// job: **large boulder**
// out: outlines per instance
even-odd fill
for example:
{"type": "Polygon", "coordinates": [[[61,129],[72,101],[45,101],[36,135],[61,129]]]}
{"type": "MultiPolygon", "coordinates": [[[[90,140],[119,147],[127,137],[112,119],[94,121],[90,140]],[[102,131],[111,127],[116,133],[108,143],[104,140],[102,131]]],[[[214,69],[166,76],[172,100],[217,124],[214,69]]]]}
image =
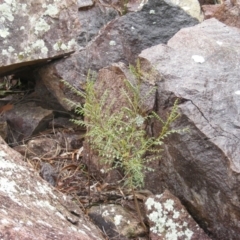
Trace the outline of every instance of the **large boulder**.
{"type": "MultiPolygon", "coordinates": [[[[180,30],[166,45],[158,45],[143,51],[140,56],[142,64],[155,69],[161,76],[158,83],[158,112],[162,115],[166,113],[176,98],[179,98],[179,107],[182,117],[175,123],[175,127],[183,128],[187,127],[189,131],[183,134],[178,134],[170,137],[161,161],[154,166],[156,171],[148,176],[145,186],[156,193],[162,192],[164,188],[170,189],[176,196],[180,198],[187,208],[204,229],[213,234],[214,239],[238,239],[240,232],[240,194],[239,190],[240,178],[240,157],[239,153],[240,127],[240,86],[239,82],[240,74],[239,70],[240,54],[240,29],[229,27],[215,19],[205,21],[197,26],[180,30]]],[[[155,131],[159,130],[156,125],[155,131]]]]}
{"type": "Polygon", "coordinates": [[[15,0],[11,1],[3,0],[0,5],[0,43],[1,47],[0,70],[0,76],[17,70],[22,67],[43,62],[50,59],[55,58],[74,51],[76,47],[75,36],[76,38],[76,32],[80,27],[77,14],[77,5],[74,0],[51,0],[47,1],[41,0],[31,0],[24,3],[15,0]]]}
{"type": "Polygon", "coordinates": [[[85,219],[84,214],[79,207],[58,191],[54,189],[46,182],[40,178],[36,171],[28,167],[26,163],[22,161],[23,157],[12,149],[7,146],[1,137],[0,142],[0,202],[1,206],[0,217],[0,239],[19,239],[24,240],[31,239],[42,240],[46,239],[53,240],[63,240],[67,239],[76,240],[97,240],[104,239],[99,231],[92,223],[85,219]]]}
{"type": "Polygon", "coordinates": [[[63,86],[59,85],[60,78],[65,80],[78,89],[84,88],[84,83],[85,83],[88,70],[91,69],[96,71],[113,63],[121,61],[127,63],[133,63],[140,52],[144,49],[160,43],[165,43],[178,31],[182,28],[194,25],[198,23],[198,20],[190,16],[182,9],[172,4],[168,4],[166,1],[150,0],[144,5],[141,11],[137,12],[131,12],[106,24],[100,31],[100,33],[83,49],[79,52],[77,52],[70,57],[53,63],[41,69],[38,74],[37,81],[43,81],[47,87],[58,100],[65,109],[69,109],[69,106],[63,100],[64,96],[73,100],[75,100],[72,93],[67,90],[63,86]]]}

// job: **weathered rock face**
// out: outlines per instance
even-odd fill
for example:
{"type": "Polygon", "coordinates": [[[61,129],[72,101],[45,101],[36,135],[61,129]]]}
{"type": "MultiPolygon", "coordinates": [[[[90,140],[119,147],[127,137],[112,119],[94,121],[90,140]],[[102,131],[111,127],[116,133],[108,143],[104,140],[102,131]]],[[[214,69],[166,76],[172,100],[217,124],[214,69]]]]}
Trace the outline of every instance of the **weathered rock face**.
{"type": "Polygon", "coordinates": [[[48,65],[48,67],[44,68],[40,71],[38,80],[44,82],[49,90],[55,96],[65,109],[69,109],[69,106],[62,100],[64,96],[74,100],[72,94],[64,88],[59,87],[59,79],[64,79],[78,89],[83,87],[89,69],[98,70],[115,62],[121,61],[127,63],[133,63],[138,55],[142,50],[154,45],[161,43],[165,43],[180,29],[188,26],[192,26],[198,23],[198,21],[190,16],[183,10],[178,7],[168,4],[164,1],[154,0],[150,0],[139,12],[132,12],[114,20],[101,29],[100,33],[88,44],[86,48],[66,59],[48,65]]]}
{"type": "Polygon", "coordinates": [[[159,45],[148,49],[142,52],[140,57],[143,64],[154,67],[162,76],[158,84],[158,110],[160,114],[164,113],[176,98],[180,99],[180,109],[183,116],[174,124],[180,128],[189,127],[189,132],[184,134],[172,136],[166,144],[166,151],[159,165],[155,166],[155,174],[149,175],[146,186],[156,193],[161,191],[166,187],[170,190],[184,202],[188,209],[204,228],[214,234],[214,239],[238,239],[240,232],[239,222],[240,218],[240,194],[239,190],[240,172],[239,146],[240,134],[239,130],[240,122],[239,114],[240,106],[239,64],[240,58],[240,30],[226,26],[215,19],[210,19],[194,27],[180,30],[166,45],[159,45]]]}
{"type": "Polygon", "coordinates": [[[145,206],[147,215],[149,221],[150,229],[150,239],[155,240],[189,239],[190,240],[211,240],[204,232],[196,223],[183,206],[178,198],[173,195],[166,189],[163,194],[149,197],[145,202],[145,206]]]}
{"type": "Polygon", "coordinates": [[[24,3],[15,0],[11,1],[3,0],[0,5],[0,12],[1,16],[0,23],[0,41],[1,47],[0,70],[0,75],[4,75],[8,72],[15,70],[21,67],[38,63],[43,61],[43,59],[50,59],[74,51],[76,47],[75,36],[76,38],[76,32],[79,28],[79,24],[77,16],[77,8],[76,1],[70,0],[45,1],[41,0],[35,1],[28,1],[24,3]]]}
{"type": "Polygon", "coordinates": [[[104,239],[98,229],[93,224],[89,222],[83,217],[83,213],[78,207],[57,191],[52,188],[43,180],[42,180],[34,170],[28,168],[26,164],[22,160],[22,156],[7,146],[5,142],[0,138],[0,202],[1,206],[0,217],[0,239],[31,239],[42,240],[47,239],[62,240],[66,239],[79,240],[91,240],[104,239]]]}

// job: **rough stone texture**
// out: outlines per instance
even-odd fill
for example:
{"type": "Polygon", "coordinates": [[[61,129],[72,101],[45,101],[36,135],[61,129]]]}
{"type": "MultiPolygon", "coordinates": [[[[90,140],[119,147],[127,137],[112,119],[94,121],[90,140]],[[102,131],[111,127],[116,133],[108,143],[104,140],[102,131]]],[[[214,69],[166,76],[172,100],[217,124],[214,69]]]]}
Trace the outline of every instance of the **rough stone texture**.
{"type": "Polygon", "coordinates": [[[180,109],[183,116],[174,124],[180,128],[189,127],[189,132],[172,136],[166,144],[166,151],[160,163],[155,166],[156,172],[148,176],[146,187],[155,192],[160,192],[165,186],[182,200],[196,220],[208,231],[212,233],[215,239],[238,239],[240,232],[240,194],[239,190],[240,172],[239,144],[240,136],[240,120],[239,116],[240,106],[239,62],[240,58],[240,29],[229,27],[215,19],[210,19],[194,27],[180,30],[166,45],[160,45],[144,50],[140,56],[143,64],[153,66],[162,76],[158,89],[158,108],[160,115],[165,113],[176,97],[180,98],[180,109]]]}
{"type": "Polygon", "coordinates": [[[112,21],[102,29],[97,37],[96,37],[88,44],[86,48],[68,58],[56,62],[48,65],[48,67],[41,70],[39,76],[38,81],[42,81],[46,84],[48,89],[53,95],[57,97],[58,101],[67,109],[70,108],[63,101],[64,96],[73,100],[73,94],[64,88],[58,87],[54,87],[59,85],[59,79],[64,79],[78,89],[83,88],[86,80],[86,76],[89,69],[98,70],[115,62],[134,62],[138,54],[144,49],[160,43],[165,43],[180,29],[188,26],[192,26],[198,23],[198,21],[190,16],[183,10],[178,7],[167,4],[165,1],[153,0],[149,0],[149,2],[143,6],[142,10],[138,12],[132,12],[125,15],[112,21]]]}
{"type": "Polygon", "coordinates": [[[91,240],[104,239],[98,229],[84,218],[81,210],[62,194],[52,188],[43,180],[39,176],[33,169],[28,168],[26,164],[22,160],[22,156],[7,146],[4,141],[0,138],[0,202],[1,206],[0,213],[0,238],[5,240],[12,239],[18,239],[25,240],[30,239],[43,240],[47,239],[52,240],[91,240]]]}
{"type": "Polygon", "coordinates": [[[110,239],[125,240],[132,238],[135,238],[142,235],[146,234],[145,230],[141,225],[137,217],[119,205],[111,204],[102,204],[104,205],[95,206],[91,207],[88,211],[88,215],[96,225],[105,232],[110,239]]]}
{"type": "Polygon", "coordinates": [[[163,194],[154,196],[148,198],[145,202],[146,213],[149,221],[150,229],[150,240],[180,240],[182,239],[187,240],[211,240],[198,225],[189,214],[181,203],[180,200],[173,195],[167,190],[163,194]]]}
{"type": "Polygon", "coordinates": [[[169,3],[173,3],[173,4],[178,6],[180,7],[190,15],[195,18],[199,20],[200,22],[203,21],[203,15],[201,11],[200,5],[198,0],[180,0],[182,1],[176,0],[168,0],[169,3]]]}
{"type": "Polygon", "coordinates": [[[202,8],[203,11],[205,16],[205,19],[214,18],[215,18],[224,23],[230,26],[240,28],[240,0],[225,0],[223,4],[219,5],[203,5],[202,8]]]}
{"type": "Polygon", "coordinates": [[[41,0],[31,0],[24,3],[14,0],[9,1],[3,0],[0,5],[0,43],[1,47],[0,70],[0,76],[24,66],[35,64],[42,61],[44,59],[50,59],[74,51],[76,47],[75,36],[76,38],[76,32],[80,27],[77,16],[77,5],[75,0],[51,0],[47,1],[41,0]]]}
{"type": "Polygon", "coordinates": [[[26,104],[21,104],[17,105],[11,110],[7,112],[6,113],[6,119],[8,123],[8,125],[10,129],[8,132],[8,139],[9,143],[14,144],[33,135],[37,133],[42,130],[48,126],[48,122],[53,118],[53,115],[51,110],[47,110],[37,106],[33,103],[24,103],[26,104]]]}
{"type": "Polygon", "coordinates": [[[81,25],[81,29],[78,34],[77,40],[78,44],[82,47],[85,47],[98,33],[101,28],[110,21],[114,19],[118,16],[119,16],[118,11],[111,7],[102,6],[101,4],[97,3],[92,7],[81,9],[80,8],[79,15],[79,20],[81,25]]]}

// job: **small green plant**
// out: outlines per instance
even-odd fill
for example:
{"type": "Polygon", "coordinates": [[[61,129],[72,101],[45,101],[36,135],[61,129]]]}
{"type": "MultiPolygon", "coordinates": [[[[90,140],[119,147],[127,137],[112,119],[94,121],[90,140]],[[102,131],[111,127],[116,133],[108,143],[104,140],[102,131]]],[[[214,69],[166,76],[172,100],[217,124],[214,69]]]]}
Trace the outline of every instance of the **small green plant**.
{"type": "Polygon", "coordinates": [[[78,91],[68,84],[72,91],[85,98],[85,103],[83,106],[69,101],[75,108],[76,113],[84,116],[84,120],[72,120],[78,125],[85,126],[87,130],[86,135],[86,140],[88,141],[90,148],[98,154],[101,162],[110,166],[108,170],[116,168],[120,168],[124,171],[125,186],[131,189],[135,189],[142,188],[144,184],[145,171],[153,171],[147,165],[148,162],[156,160],[160,158],[160,152],[165,138],[171,134],[182,131],[180,130],[171,129],[171,124],[179,117],[177,100],[174,104],[170,113],[165,121],[154,112],[145,116],[141,109],[143,103],[148,96],[157,90],[153,87],[144,96],[140,93],[141,79],[140,69],[136,69],[135,73],[139,82],[134,86],[129,80],[124,80],[124,86],[121,90],[121,94],[126,100],[126,106],[122,106],[118,111],[114,111],[114,105],[118,99],[109,99],[109,91],[105,90],[103,94],[99,97],[94,85],[94,81],[89,73],[85,93],[78,91]],[[145,127],[146,122],[153,118],[160,122],[162,126],[162,130],[158,135],[154,137],[147,134],[145,127]]]}
{"type": "Polygon", "coordinates": [[[100,97],[98,92],[95,88],[95,81],[89,72],[87,80],[85,93],[79,91],[64,81],[63,82],[75,93],[85,98],[85,105],[81,105],[68,101],[74,107],[76,113],[84,116],[84,120],[71,120],[78,125],[85,126],[87,130],[86,134],[86,138],[91,149],[98,154],[100,161],[109,166],[109,170],[116,168],[121,168],[124,173],[125,186],[131,189],[133,194],[135,204],[139,219],[144,229],[147,229],[142,219],[140,210],[136,196],[135,190],[144,186],[145,171],[153,171],[146,165],[151,161],[160,159],[160,154],[164,140],[169,135],[184,130],[179,130],[171,129],[171,124],[179,117],[177,99],[175,102],[170,113],[165,121],[153,111],[147,115],[143,108],[144,102],[151,94],[155,94],[156,89],[153,87],[147,92],[143,94],[141,88],[142,79],[148,76],[142,72],[140,66],[140,62],[137,62],[136,68],[130,65],[130,70],[135,76],[136,82],[135,84],[128,80],[124,80],[124,85],[121,90],[121,97],[126,100],[124,105],[114,111],[115,105],[118,99],[110,99],[109,94],[109,90],[105,90],[100,97]],[[146,131],[146,122],[154,118],[161,123],[162,129],[156,136],[149,136],[146,131]]]}

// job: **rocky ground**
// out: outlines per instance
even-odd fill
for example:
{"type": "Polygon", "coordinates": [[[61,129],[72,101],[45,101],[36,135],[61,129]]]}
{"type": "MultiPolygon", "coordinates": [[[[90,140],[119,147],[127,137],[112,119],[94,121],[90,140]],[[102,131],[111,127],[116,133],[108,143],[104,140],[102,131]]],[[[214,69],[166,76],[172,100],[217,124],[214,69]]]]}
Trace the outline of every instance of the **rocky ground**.
{"type": "MultiPolygon", "coordinates": [[[[239,82],[240,42],[240,0],[211,1],[139,0],[122,1],[92,0],[67,1],[39,0],[25,4],[14,1],[3,1],[0,5],[0,41],[2,48],[0,55],[0,155],[0,239],[169,239],[237,239],[240,233],[239,190],[239,124],[240,89],[239,82]],[[144,111],[154,110],[164,118],[169,112],[175,99],[179,99],[180,117],[172,127],[189,129],[188,133],[175,134],[167,138],[161,160],[151,163],[154,172],[146,174],[145,187],[134,192],[122,185],[124,176],[120,168],[103,175],[98,157],[90,149],[84,138],[86,130],[68,120],[79,118],[65,99],[80,103],[84,102],[83,98],[75,95],[63,84],[62,79],[83,93],[89,68],[96,74],[96,84],[104,83],[104,88],[111,90],[112,96],[118,96],[122,80],[132,78],[128,65],[136,64],[137,58],[147,76],[143,88],[145,92],[154,85],[158,90],[145,101],[144,111]],[[135,194],[141,213],[136,210],[135,194]]],[[[148,127],[154,136],[161,126],[151,122],[148,127]]],[[[123,102],[119,100],[115,112],[123,102]]]]}

